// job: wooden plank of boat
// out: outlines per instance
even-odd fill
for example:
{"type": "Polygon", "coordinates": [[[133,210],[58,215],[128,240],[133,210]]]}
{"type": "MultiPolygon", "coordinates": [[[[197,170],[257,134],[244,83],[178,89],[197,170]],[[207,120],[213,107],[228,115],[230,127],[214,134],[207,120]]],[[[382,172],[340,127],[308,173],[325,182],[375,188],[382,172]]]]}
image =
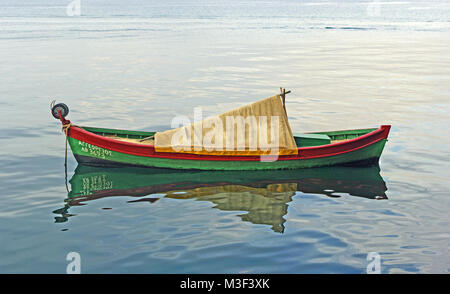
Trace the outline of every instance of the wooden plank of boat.
{"type": "Polygon", "coordinates": [[[383,125],[378,128],[322,132],[294,135],[294,139],[298,150],[297,154],[279,155],[275,161],[262,161],[260,156],[253,155],[249,156],[196,154],[172,152],[157,152],[152,140],[145,140],[154,136],[156,132],[149,132],[77,126],[65,119],[69,109],[63,104],[58,104],[52,107],[52,114],[61,120],[72,152],[79,163],[100,166],[134,166],[179,169],[220,170],[260,170],[293,169],[343,165],[361,166],[372,165],[378,162],[388,137],[391,125],[383,125]]]}

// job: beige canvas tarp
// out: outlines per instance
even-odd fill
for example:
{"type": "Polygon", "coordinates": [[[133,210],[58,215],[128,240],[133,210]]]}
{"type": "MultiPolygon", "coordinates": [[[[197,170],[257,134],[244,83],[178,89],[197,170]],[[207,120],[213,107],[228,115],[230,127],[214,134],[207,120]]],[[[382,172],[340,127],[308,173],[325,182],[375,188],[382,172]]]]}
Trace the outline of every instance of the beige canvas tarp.
{"type": "Polygon", "coordinates": [[[196,154],[221,155],[285,155],[298,153],[296,144],[291,131],[286,113],[281,102],[280,95],[276,95],[216,116],[205,119],[189,125],[155,134],[155,152],[176,152],[196,154]]]}

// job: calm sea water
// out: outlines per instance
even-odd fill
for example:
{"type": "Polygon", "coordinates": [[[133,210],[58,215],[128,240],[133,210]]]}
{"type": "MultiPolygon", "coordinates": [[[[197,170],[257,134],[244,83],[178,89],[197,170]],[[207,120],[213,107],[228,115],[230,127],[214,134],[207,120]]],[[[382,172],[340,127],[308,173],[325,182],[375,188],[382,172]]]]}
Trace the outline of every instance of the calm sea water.
{"type": "Polygon", "coordinates": [[[29,1],[2,0],[0,4],[0,196],[0,273],[65,273],[69,251],[80,253],[82,273],[366,273],[368,252],[376,252],[381,256],[381,273],[448,273],[450,269],[449,127],[450,83],[450,3],[446,1],[365,2],[277,1],[126,1],[80,1],[81,16],[67,16],[66,10],[69,0],[29,1]],[[64,139],[59,123],[50,116],[49,105],[54,98],[69,105],[71,122],[82,125],[141,130],[166,130],[175,114],[193,116],[193,108],[200,105],[205,115],[216,114],[278,93],[280,85],[293,92],[287,97],[287,109],[292,129],[297,132],[376,127],[382,124],[392,124],[391,134],[378,167],[367,169],[336,169],[262,173],[190,173],[184,174],[162,171],[90,169],[78,166],[69,151],[67,193],[64,166],[64,139]]]}

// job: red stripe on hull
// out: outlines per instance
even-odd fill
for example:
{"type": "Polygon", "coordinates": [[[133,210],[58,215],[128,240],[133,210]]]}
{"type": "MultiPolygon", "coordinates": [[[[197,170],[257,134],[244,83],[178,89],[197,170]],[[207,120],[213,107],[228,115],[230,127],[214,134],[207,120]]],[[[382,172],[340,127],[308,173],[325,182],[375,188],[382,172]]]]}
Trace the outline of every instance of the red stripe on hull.
{"type": "MultiPolygon", "coordinates": [[[[83,142],[109,150],[138,156],[163,158],[172,159],[198,160],[221,161],[260,161],[260,156],[231,156],[209,155],[204,155],[181,153],[167,153],[155,152],[154,145],[146,145],[121,141],[108,138],[89,132],[81,128],[75,126],[71,126],[68,132],[68,136],[83,142]]],[[[350,152],[359,149],[377,142],[383,139],[387,139],[391,125],[383,125],[378,129],[356,138],[327,145],[298,148],[299,155],[280,155],[277,160],[296,160],[326,157],[350,152]]]]}

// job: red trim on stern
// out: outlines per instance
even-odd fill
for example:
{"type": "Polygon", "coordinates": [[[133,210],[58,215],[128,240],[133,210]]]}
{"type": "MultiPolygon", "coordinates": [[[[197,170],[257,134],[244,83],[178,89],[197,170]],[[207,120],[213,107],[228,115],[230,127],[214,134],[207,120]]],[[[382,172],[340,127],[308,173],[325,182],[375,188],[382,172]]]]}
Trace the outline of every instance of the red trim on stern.
{"type": "MultiPolygon", "coordinates": [[[[205,155],[181,153],[171,153],[155,152],[154,146],[121,141],[101,136],[72,125],[68,131],[68,136],[77,140],[109,150],[138,156],[164,158],[171,159],[199,160],[222,161],[260,161],[260,156],[233,156],[205,155]]],[[[390,130],[391,125],[382,125],[380,128],[371,132],[356,138],[327,145],[298,148],[300,154],[296,155],[280,155],[278,160],[294,160],[315,158],[326,157],[350,152],[367,146],[387,138],[390,130]]]]}

